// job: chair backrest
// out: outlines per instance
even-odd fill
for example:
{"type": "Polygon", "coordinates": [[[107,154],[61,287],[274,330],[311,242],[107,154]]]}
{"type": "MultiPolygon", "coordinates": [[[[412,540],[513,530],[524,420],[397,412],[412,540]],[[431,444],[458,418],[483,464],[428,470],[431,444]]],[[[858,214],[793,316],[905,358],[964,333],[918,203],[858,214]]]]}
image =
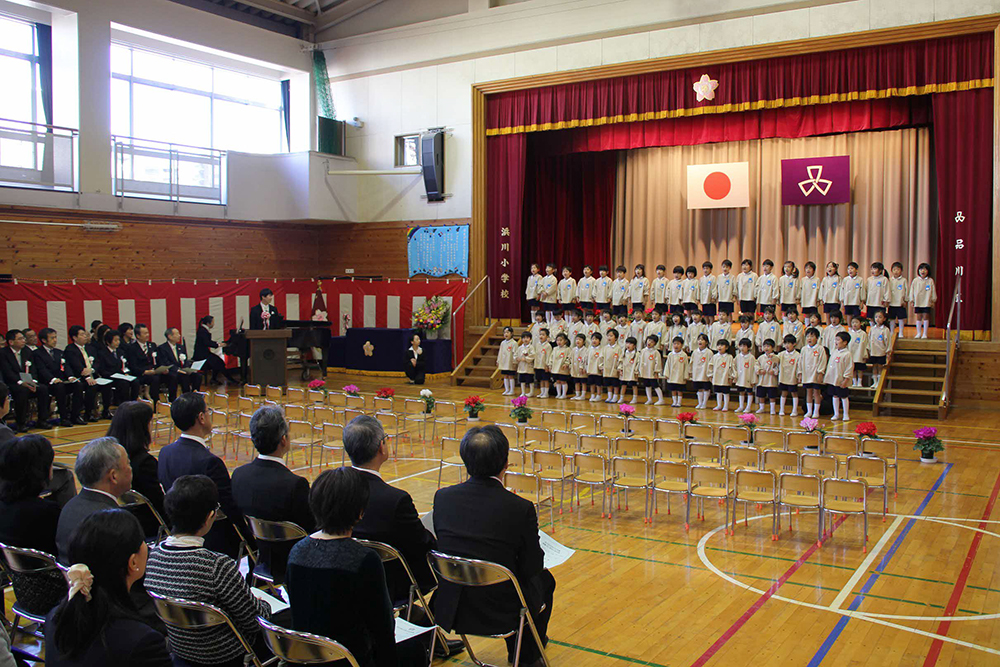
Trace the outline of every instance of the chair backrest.
{"type": "Polygon", "coordinates": [[[715,444],[699,442],[688,443],[688,458],[692,465],[713,462],[721,465],[723,461],[723,454],[721,446],[715,444]]]}
{"type": "Polygon", "coordinates": [[[366,401],[364,396],[345,395],[345,401],[346,407],[359,411],[363,413],[366,407],[366,401]]]}
{"type": "Polygon", "coordinates": [[[241,412],[253,413],[257,407],[257,403],[253,397],[239,396],[237,398],[237,409],[241,412]]]}
{"type": "Polygon", "coordinates": [[[751,491],[756,492],[766,491],[771,493],[773,498],[777,496],[777,481],[776,474],[771,471],[750,470],[746,469],[740,469],[735,472],[734,489],[736,499],[741,499],[741,492],[744,493],[751,491]]]}
{"type": "Polygon", "coordinates": [[[655,460],[653,464],[653,479],[656,480],[662,479],[672,481],[682,481],[687,484],[689,476],[689,466],[686,461],[676,460],[655,460]]]}
{"type": "Polygon", "coordinates": [[[695,424],[688,422],[683,424],[683,435],[688,438],[701,442],[715,442],[715,434],[712,426],[705,424],[695,424]]]}
{"type": "Polygon", "coordinates": [[[742,443],[750,443],[750,430],[748,427],[739,425],[723,425],[718,428],[718,437],[720,444],[740,445],[742,443]]]}
{"type": "Polygon", "coordinates": [[[516,472],[508,470],[504,476],[504,486],[510,490],[524,494],[534,494],[538,498],[541,492],[542,483],[540,479],[534,474],[522,472],[516,472]]]}
{"type": "Polygon", "coordinates": [[[151,408],[155,414],[156,410],[156,406],[152,400],[141,397],[137,399],[140,402],[145,404],[151,408]]]}
{"type": "Polygon", "coordinates": [[[577,452],[573,454],[573,464],[577,471],[588,471],[599,472],[606,476],[608,463],[606,457],[597,453],[577,452]]]}
{"type": "Polygon", "coordinates": [[[894,465],[898,457],[898,446],[895,440],[889,439],[884,439],[862,438],[860,445],[861,452],[867,453],[885,459],[890,466],[894,465]]]}
{"type": "Polygon", "coordinates": [[[379,412],[394,412],[394,402],[393,397],[374,397],[372,403],[375,410],[379,412]]]}
{"type": "Polygon", "coordinates": [[[268,542],[281,542],[296,541],[309,535],[305,530],[293,522],[265,520],[245,514],[252,533],[257,540],[268,542]]]}
{"type": "Polygon", "coordinates": [[[698,465],[689,465],[689,487],[693,494],[696,486],[707,486],[729,489],[729,472],[723,468],[698,465]]]}
{"type": "Polygon", "coordinates": [[[568,450],[570,451],[579,449],[580,443],[580,437],[576,432],[565,430],[557,429],[552,431],[553,440],[552,443],[552,449],[561,450],[568,450]]]}
{"type": "Polygon", "coordinates": [[[523,443],[527,449],[529,442],[533,441],[532,448],[547,449],[551,449],[552,433],[546,428],[528,426],[523,429],[523,443]]]}
{"type": "Polygon", "coordinates": [[[606,456],[610,453],[611,440],[608,436],[600,435],[580,435],[580,451],[597,453],[606,456]]]}
{"type": "Polygon", "coordinates": [[[186,600],[160,595],[151,591],[147,591],[153,600],[155,611],[160,620],[169,627],[191,630],[212,628],[223,625],[227,626],[241,644],[247,655],[252,656],[253,664],[259,667],[261,664],[254,653],[253,648],[224,611],[208,603],[186,600]]]}
{"type": "Polygon", "coordinates": [[[616,437],[613,442],[613,453],[617,456],[637,457],[646,458],[648,455],[648,441],[642,438],[626,437],[616,437]]]}
{"type": "Polygon", "coordinates": [[[681,430],[681,424],[678,420],[672,419],[657,418],[655,421],[655,434],[659,437],[667,438],[669,439],[682,437],[681,430]]]}
{"type": "Polygon", "coordinates": [[[55,556],[39,550],[15,547],[0,543],[0,552],[2,552],[5,567],[13,573],[22,574],[34,574],[63,569],[57,562],[55,556]]]}
{"type": "Polygon", "coordinates": [[[797,496],[800,500],[804,497],[808,497],[815,500],[815,507],[819,506],[820,497],[821,479],[815,475],[785,472],[778,475],[779,499],[783,499],[790,496],[797,496]]]}
{"type": "Polygon", "coordinates": [[[306,389],[299,387],[291,387],[291,386],[286,389],[286,396],[289,402],[302,403],[306,403],[306,389]]]}
{"type": "Polygon", "coordinates": [[[787,433],[785,441],[785,448],[789,450],[802,451],[806,451],[807,447],[817,451],[821,443],[821,434],[815,431],[811,432],[791,432],[787,433]]]}
{"type": "Polygon", "coordinates": [[[532,472],[544,476],[544,473],[551,473],[558,472],[561,477],[565,469],[565,458],[561,452],[555,451],[536,450],[531,450],[530,454],[532,465],[532,472]]]}
{"type": "Polygon", "coordinates": [[[544,427],[554,429],[566,429],[568,425],[568,417],[567,413],[559,411],[541,411],[541,425],[544,427]]]}
{"type": "Polygon", "coordinates": [[[317,404],[322,404],[326,402],[326,394],[321,390],[317,390],[309,389],[306,394],[306,402],[314,405],[317,404]]]}
{"type": "Polygon", "coordinates": [[[449,419],[458,417],[464,409],[460,410],[458,404],[452,401],[437,400],[435,405],[438,418],[439,417],[449,418],[449,419]]]}
{"type": "Polygon", "coordinates": [[[442,458],[447,458],[460,455],[460,450],[461,438],[449,437],[446,436],[441,438],[442,446],[442,458]]]}
{"type": "Polygon", "coordinates": [[[129,490],[120,496],[120,502],[123,508],[134,507],[132,508],[145,507],[150,511],[162,530],[164,534],[170,535],[169,528],[162,517],[148,498],[139,492],[134,490],[129,490]]]}
{"type": "Polygon", "coordinates": [[[327,663],[345,659],[350,667],[359,667],[359,663],[346,647],[331,639],[317,635],[289,630],[258,617],[257,622],[261,629],[265,642],[272,654],[285,663],[296,665],[305,665],[327,663]]]}
{"type": "Polygon", "coordinates": [[[347,407],[344,411],[344,421],[345,425],[355,418],[361,416],[365,416],[366,413],[362,410],[355,408],[347,407]]]}
{"type": "MultiPolygon", "coordinates": [[[[827,478],[822,481],[822,502],[825,508],[828,502],[836,498],[852,500],[864,504],[867,494],[868,484],[862,479],[857,479],[851,480],[827,478]]],[[[838,512],[843,510],[837,509],[838,512]]]]}
{"type": "Polygon", "coordinates": [[[313,414],[312,418],[315,423],[323,424],[324,423],[334,423],[337,421],[336,417],[336,413],[332,408],[328,407],[315,406],[313,409],[313,414]]]}
{"type": "Polygon", "coordinates": [[[516,425],[507,423],[497,423],[496,425],[507,438],[509,446],[516,447],[521,443],[520,434],[516,425]]]}
{"type": "MultiPolygon", "coordinates": [[[[326,396],[326,405],[336,408],[343,408],[347,406],[346,395],[340,392],[329,392],[326,396]]],[[[423,408],[423,401],[415,401],[421,404],[423,408]]]]}
{"type": "Polygon", "coordinates": [[[280,386],[267,385],[265,389],[265,394],[266,398],[273,400],[278,401],[284,396],[284,388],[280,386]]]}
{"type": "Polygon", "coordinates": [[[520,472],[524,470],[524,452],[522,449],[515,447],[508,447],[508,469],[513,471],[520,472]]]}
{"type": "Polygon", "coordinates": [[[731,470],[742,467],[758,468],[760,455],[757,448],[735,445],[725,447],[725,458],[726,466],[731,470]]]}
{"type": "Polygon", "coordinates": [[[486,561],[452,556],[431,549],[427,555],[429,565],[438,578],[460,586],[476,587],[493,585],[508,582],[512,583],[519,597],[520,602],[523,608],[527,607],[523,594],[515,575],[504,566],[486,561]]]}
{"type": "Polygon", "coordinates": [[[404,409],[404,414],[409,415],[414,415],[426,413],[426,405],[424,401],[420,399],[405,399],[403,407],[404,409]]]}
{"type": "Polygon", "coordinates": [[[374,416],[381,424],[383,428],[387,428],[391,430],[398,431],[400,426],[399,421],[399,416],[392,412],[376,412],[374,416]]]}
{"type": "Polygon", "coordinates": [[[336,441],[339,443],[335,446],[343,446],[343,425],[326,422],[322,422],[322,428],[323,442],[324,444],[336,441]]]}
{"type": "Polygon", "coordinates": [[[161,401],[157,402],[155,407],[156,415],[167,419],[167,420],[171,419],[170,404],[165,402],[161,401]]]}
{"type": "Polygon", "coordinates": [[[300,405],[287,404],[284,409],[287,419],[302,420],[306,420],[306,407],[300,405]]]}
{"type": "Polygon", "coordinates": [[[250,422],[253,416],[252,414],[248,413],[241,412],[239,415],[239,429],[242,431],[246,431],[248,434],[250,430],[250,422]]]}
{"type": "Polygon", "coordinates": [[[258,384],[245,384],[243,387],[243,395],[247,397],[254,397],[259,398],[263,396],[262,386],[258,384]]]}
{"type": "Polygon", "coordinates": [[[803,474],[817,474],[824,478],[837,476],[838,462],[836,456],[831,454],[805,453],[800,456],[800,469],[803,474]]]}
{"type": "Polygon", "coordinates": [[[768,448],[785,449],[785,432],[779,429],[763,428],[755,428],[753,436],[753,440],[754,446],[760,449],[768,448]]]}
{"type": "Polygon", "coordinates": [[[596,433],[596,415],[589,413],[571,413],[569,418],[570,420],[570,429],[581,429],[585,432],[596,433]]]}
{"type": "Polygon", "coordinates": [[[612,473],[616,479],[623,476],[640,477],[648,482],[649,478],[649,464],[647,459],[622,456],[616,456],[611,459],[612,473]]]}
{"type": "Polygon", "coordinates": [[[832,454],[841,457],[853,456],[858,454],[858,439],[852,436],[828,435],[822,439],[820,447],[820,452],[826,454],[832,454]]]}
{"type": "Polygon", "coordinates": [[[761,468],[765,470],[770,470],[777,473],[788,472],[798,473],[800,469],[799,453],[794,451],[781,450],[775,449],[764,449],[761,454],[761,468]]]}
{"type": "Polygon", "coordinates": [[[854,479],[860,477],[864,477],[870,486],[884,486],[886,482],[887,470],[888,466],[885,459],[878,457],[848,456],[845,477],[848,479],[854,479]]]}
{"type": "Polygon", "coordinates": [[[225,412],[227,411],[211,408],[209,410],[212,416],[213,432],[219,429],[227,426],[230,418],[229,413],[225,412]]]}
{"type": "Polygon", "coordinates": [[[657,436],[656,429],[656,422],[654,419],[633,417],[628,419],[628,426],[632,433],[632,437],[637,437],[652,440],[657,436]]]}
{"type": "Polygon", "coordinates": [[[598,432],[611,437],[616,437],[625,433],[625,418],[620,415],[600,415],[598,418],[598,432]]]}
{"type": "Polygon", "coordinates": [[[229,398],[228,394],[213,392],[210,397],[210,406],[217,409],[225,410],[229,408],[229,398]]]}
{"type": "Polygon", "coordinates": [[[651,458],[655,460],[687,460],[687,442],[676,439],[657,438],[652,441],[651,446],[651,458]]]}
{"type": "Polygon", "coordinates": [[[317,437],[316,431],[310,422],[298,420],[289,420],[290,437],[294,440],[306,440],[312,442],[316,441],[317,437]]]}

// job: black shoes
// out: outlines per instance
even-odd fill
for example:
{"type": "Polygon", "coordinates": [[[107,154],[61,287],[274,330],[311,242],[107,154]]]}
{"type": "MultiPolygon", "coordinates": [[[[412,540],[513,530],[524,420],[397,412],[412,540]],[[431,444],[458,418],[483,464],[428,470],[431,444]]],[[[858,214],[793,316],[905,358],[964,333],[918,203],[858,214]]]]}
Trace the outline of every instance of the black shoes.
{"type": "Polygon", "coordinates": [[[447,640],[445,644],[439,642],[435,644],[435,657],[442,658],[446,658],[452,655],[455,655],[465,650],[465,643],[459,639],[457,640],[447,640]]]}

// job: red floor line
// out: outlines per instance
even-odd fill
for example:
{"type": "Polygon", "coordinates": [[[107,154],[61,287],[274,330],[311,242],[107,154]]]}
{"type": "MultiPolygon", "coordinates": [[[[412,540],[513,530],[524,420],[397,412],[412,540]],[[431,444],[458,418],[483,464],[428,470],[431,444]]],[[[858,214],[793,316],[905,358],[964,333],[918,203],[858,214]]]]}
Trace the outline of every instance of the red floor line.
{"type": "Polygon", "coordinates": [[[828,536],[824,536],[820,542],[814,543],[803,554],[777,581],[754,602],[742,616],[738,619],[693,663],[691,667],[700,667],[707,663],[732,637],[778,590],[820,547],[823,542],[846,520],[847,515],[843,515],[835,521],[828,536]]]}
{"type": "MultiPolygon", "coordinates": [[[[980,546],[984,533],[976,532],[974,536],[961,571],[945,609],[943,616],[951,616],[955,614],[980,546]]],[[[982,516],[982,520],[978,527],[984,531],[987,527],[986,522],[991,515],[995,504],[1000,493],[1000,474],[998,476],[982,516]]],[[[924,663],[924,667],[933,667],[939,658],[944,642],[936,638],[932,643],[924,663]]],[[[947,636],[952,621],[946,620],[939,624],[936,634],[943,636],[947,636]]]]}

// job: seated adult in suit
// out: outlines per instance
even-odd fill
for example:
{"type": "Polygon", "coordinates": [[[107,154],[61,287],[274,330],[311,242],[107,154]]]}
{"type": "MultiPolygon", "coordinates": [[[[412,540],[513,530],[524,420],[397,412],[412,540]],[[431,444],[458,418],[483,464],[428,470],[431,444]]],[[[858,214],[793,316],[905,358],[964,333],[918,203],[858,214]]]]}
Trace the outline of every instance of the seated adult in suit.
{"type": "MultiPolygon", "coordinates": [[[[308,480],[291,472],[286,466],[283,459],[290,447],[288,426],[283,412],[278,407],[266,406],[256,410],[250,422],[250,434],[258,455],[253,461],[236,469],[232,476],[232,492],[236,503],[244,515],[272,521],[288,521],[296,524],[309,533],[313,531],[315,523],[308,503],[309,487],[308,480]]],[[[260,562],[267,564],[278,583],[283,582],[288,554],[295,542],[271,543],[259,541],[260,562]]]]}
{"type": "Polygon", "coordinates": [[[232,371],[226,368],[225,362],[213,350],[219,349],[219,344],[212,339],[211,329],[214,325],[214,318],[210,315],[201,318],[197,332],[193,355],[193,361],[207,360],[203,370],[210,370],[210,381],[218,384],[218,373],[222,372],[227,382],[235,382],[232,371]]]}
{"type": "Polygon", "coordinates": [[[41,382],[32,351],[26,348],[26,341],[22,331],[13,329],[6,333],[7,347],[0,351],[0,369],[3,379],[13,396],[16,427],[19,432],[26,432],[29,426],[29,399],[36,398],[39,426],[44,426],[51,417],[48,385],[41,382]],[[33,378],[35,382],[26,382],[20,378],[25,373],[33,378]]]}
{"type": "Polygon", "coordinates": [[[53,328],[44,328],[38,333],[42,345],[35,350],[34,357],[41,383],[47,386],[51,395],[55,398],[62,426],[82,425],[86,423],[82,417],[84,398],[83,383],[79,380],[71,381],[63,360],[62,351],[57,348],[57,334],[53,328]]]}
{"type": "MultiPolygon", "coordinates": [[[[0,445],[0,542],[15,547],[39,550],[54,556],[57,554],[56,533],[61,507],[52,500],[39,498],[49,481],[55,453],[49,441],[41,435],[26,435],[0,445]]],[[[18,602],[29,612],[44,615],[65,596],[65,585],[61,573],[56,571],[36,574],[13,574],[12,581],[18,602]]]]}
{"type": "Polygon", "coordinates": [[[120,347],[121,337],[117,330],[109,329],[104,334],[104,344],[98,349],[95,366],[99,375],[105,378],[112,379],[114,388],[114,404],[119,405],[130,400],[137,400],[140,386],[139,378],[132,374],[123,350],[120,347]],[[132,380],[112,377],[117,374],[130,376],[132,380]]]}
{"type": "Polygon", "coordinates": [[[159,363],[170,368],[168,375],[172,377],[175,384],[179,384],[183,392],[199,391],[201,384],[201,375],[196,372],[182,372],[183,368],[190,371],[191,361],[188,357],[186,346],[182,339],[179,329],[171,327],[163,333],[167,341],[157,348],[159,363]]]}
{"type": "Polygon", "coordinates": [[[173,664],[163,635],[145,623],[130,596],[144,575],[148,551],[137,518],[122,510],[109,509],[97,512],[84,519],[73,536],[68,555],[73,565],[66,577],[70,580],[68,596],[64,585],[63,602],[49,614],[45,627],[45,663],[54,667],[169,667],[173,664]]]}
{"type": "Polygon", "coordinates": [[[205,539],[205,547],[236,559],[239,555],[240,540],[233,527],[238,528],[242,536],[252,543],[252,538],[239,507],[234,500],[230,476],[224,461],[210,451],[206,440],[212,433],[211,413],[202,396],[194,393],[184,393],[171,404],[171,416],[176,428],[182,433],[179,439],[159,450],[158,475],[162,487],[168,492],[176,479],[186,475],[206,475],[217,485],[221,510],[225,513],[226,519],[216,521],[205,539]]]}
{"type": "Polygon", "coordinates": [[[274,329],[283,328],[284,318],[272,304],[274,300],[274,295],[271,289],[265,288],[260,291],[260,303],[250,309],[250,330],[274,329]]]}
{"type": "MultiPolygon", "coordinates": [[[[460,453],[470,477],[466,482],[438,490],[434,500],[433,517],[439,552],[496,563],[511,570],[518,580],[543,643],[547,642],[546,632],[552,609],[555,580],[544,566],[544,555],[539,543],[537,518],[534,504],[505,489],[502,480],[507,467],[509,442],[498,427],[492,425],[468,430],[460,446],[460,453]]],[[[461,587],[442,581],[433,601],[437,622],[443,629],[476,634],[492,634],[517,628],[520,604],[511,586],[493,586],[476,589],[461,587]]],[[[542,663],[539,650],[527,626],[523,634],[520,664],[528,666],[542,663]]],[[[516,644],[513,636],[507,640],[509,662],[513,661],[516,644]]]]}
{"type": "Polygon", "coordinates": [[[70,344],[65,348],[63,357],[68,374],[72,377],[77,377],[83,383],[84,399],[84,407],[83,420],[91,422],[99,421],[94,415],[95,402],[98,389],[100,389],[104,403],[104,411],[101,418],[111,419],[108,407],[112,398],[113,390],[112,385],[97,386],[96,382],[97,374],[93,364],[96,360],[90,352],[88,346],[90,335],[82,325],[72,325],[69,330],[70,344]]]}
{"type": "Polygon", "coordinates": [[[69,549],[71,535],[84,518],[100,510],[117,508],[119,497],[131,488],[132,472],[126,451],[114,438],[101,437],[91,441],[81,449],[76,458],[74,470],[82,488],[79,494],[64,506],[60,515],[56,535],[56,543],[60,562],[70,566],[69,549]]]}
{"type": "MultiPolygon", "coordinates": [[[[139,401],[127,401],[118,408],[109,426],[106,436],[115,438],[126,450],[133,473],[131,489],[143,495],[161,517],[164,517],[164,492],[159,482],[157,459],[148,451],[152,441],[151,424],[154,415],[152,406],[139,401]]],[[[161,526],[151,511],[145,507],[137,507],[135,512],[147,537],[156,537],[161,526]]]]}
{"type": "Polygon", "coordinates": [[[160,373],[155,372],[160,365],[158,361],[159,352],[157,346],[150,342],[150,332],[147,325],[140,323],[134,326],[135,339],[125,347],[130,366],[139,379],[142,386],[147,386],[149,398],[155,402],[159,400],[161,381],[166,384],[168,395],[171,401],[176,398],[178,383],[176,374],[171,376],[168,372],[160,373]]]}

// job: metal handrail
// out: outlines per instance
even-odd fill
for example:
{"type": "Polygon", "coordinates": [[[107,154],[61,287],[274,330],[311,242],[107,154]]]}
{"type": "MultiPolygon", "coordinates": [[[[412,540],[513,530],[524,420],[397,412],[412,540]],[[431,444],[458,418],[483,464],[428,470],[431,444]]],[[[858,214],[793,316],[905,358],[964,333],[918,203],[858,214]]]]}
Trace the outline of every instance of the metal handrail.
{"type": "Polygon", "coordinates": [[[134,142],[157,144],[164,146],[186,148],[193,149],[209,153],[217,153],[221,155],[225,155],[227,151],[203,146],[190,145],[164,141],[147,139],[122,135],[112,135],[112,142],[125,145],[134,142]]]}
{"type": "MultiPolygon", "coordinates": [[[[455,316],[466,304],[477,291],[486,283],[487,285],[487,315],[488,321],[492,319],[491,314],[491,302],[489,290],[489,275],[487,274],[481,279],[471,291],[467,292],[466,296],[463,300],[452,312],[451,320],[452,332],[452,340],[455,340],[455,331],[456,321],[455,316]]],[[[457,367],[457,350],[453,345],[452,356],[453,374],[457,367]]]]}
{"type": "Polygon", "coordinates": [[[961,327],[961,292],[963,272],[962,267],[955,268],[956,280],[946,325],[946,342],[947,346],[945,380],[942,384],[941,404],[945,404],[948,400],[949,384],[951,377],[952,360],[960,345],[961,327]],[[952,322],[955,318],[956,328],[954,340],[952,336],[952,322]]]}
{"type": "Polygon", "coordinates": [[[6,118],[0,118],[0,123],[18,123],[31,126],[44,128],[54,130],[60,130],[69,132],[75,135],[79,135],[79,129],[75,128],[54,125],[6,118]]]}

